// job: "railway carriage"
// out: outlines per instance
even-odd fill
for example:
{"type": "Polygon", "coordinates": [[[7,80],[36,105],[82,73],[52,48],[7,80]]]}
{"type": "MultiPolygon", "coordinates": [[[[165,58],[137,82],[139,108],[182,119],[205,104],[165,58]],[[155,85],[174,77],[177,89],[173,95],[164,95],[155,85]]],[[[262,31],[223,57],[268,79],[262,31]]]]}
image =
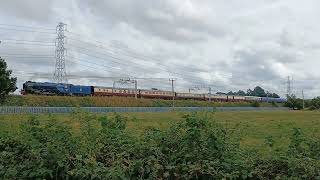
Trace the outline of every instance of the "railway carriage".
{"type": "Polygon", "coordinates": [[[217,95],[211,95],[211,97],[212,101],[223,102],[227,102],[229,99],[227,95],[219,95],[215,94],[217,95]]]}
{"type": "Polygon", "coordinates": [[[233,103],[234,102],[238,102],[245,101],[245,97],[243,96],[231,96],[232,98],[233,103]]]}
{"type": "Polygon", "coordinates": [[[262,102],[262,98],[261,97],[251,96],[245,96],[245,101],[253,102],[252,101],[262,102]]]}
{"type": "Polygon", "coordinates": [[[96,96],[121,96],[130,97],[134,97],[136,93],[139,95],[139,90],[137,90],[137,93],[135,89],[125,88],[121,88],[103,87],[94,87],[93,95],[96,96]]]}
{"type": "Polygon", "coordinates": [[[148,98],[163,99],[170,99],[174,96],[176,96],[176,93],[175,93],[171,91],[167,91],[155,90],[150,90],[142,89],[139,91],[140,97],[144,98],[148,98]]]}
{"type": "Polygon", "coordinates": [[[205,100],[205,96],[204,94],[200,94],[186,93],[176,93],[177,100],[178,99],[188,99],[201,100],[205,100]]]}

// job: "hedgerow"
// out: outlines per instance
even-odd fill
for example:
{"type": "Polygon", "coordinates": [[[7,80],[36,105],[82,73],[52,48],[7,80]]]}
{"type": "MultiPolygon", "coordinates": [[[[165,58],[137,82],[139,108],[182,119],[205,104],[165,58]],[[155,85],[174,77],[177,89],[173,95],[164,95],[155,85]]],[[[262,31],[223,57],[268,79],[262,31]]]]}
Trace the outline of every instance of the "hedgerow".
{"type": "Polygon", "coordinates": [[[76,125],[67,122],[56,120],[52,115],[49,121],[33,115],[21,125],[18,132],[0,138],[0,179],[7,179],[293,179],[318,179],[320,175],[320,139],[306,136],[300,129],[293,129],[292,134],[287,152],[272,150],[274,142],[271,136],[267,137],[265,141],[265,148],[270,148],[270,154],[266,156],[260,156],[254,151],[242,148],[239,144],[239,140],[231,137],[232,131],[215,122],[213,113],[193,113],[184,116],[183,120],[164,130],[152,128],[147,130],[142,136],[134,136],[127,131],[127,121],[126,117],[116,114],[108,116],[99,116],[79,112],[72,115],[76,125]]]}

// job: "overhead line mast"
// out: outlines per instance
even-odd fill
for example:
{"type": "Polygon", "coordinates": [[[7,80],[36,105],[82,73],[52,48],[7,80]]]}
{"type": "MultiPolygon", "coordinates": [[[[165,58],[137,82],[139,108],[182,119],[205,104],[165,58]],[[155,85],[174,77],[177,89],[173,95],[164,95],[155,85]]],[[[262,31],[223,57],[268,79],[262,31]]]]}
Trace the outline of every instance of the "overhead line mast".
{"type": "Polygon", "coordinates": [[[57,83],[67,83],[67,79],[65,62],[66,50],[65,46],[66,40],[65,32],[67,29],[67,25],[61,22],[57,25],[56,29],[58,36],[56,39],[56,47],[55,56],[56,60],[54,76],[53,77],[53,81],[57,83]]]}
{"type": "Polygon", "coordinates": [[[175,99],[174,86],[174,81],[176,81],[176,79],[172,79],[174,78],[168,80],[171,81],[172,95],[172,108],[176,107],[175,106],[175,99]]]}

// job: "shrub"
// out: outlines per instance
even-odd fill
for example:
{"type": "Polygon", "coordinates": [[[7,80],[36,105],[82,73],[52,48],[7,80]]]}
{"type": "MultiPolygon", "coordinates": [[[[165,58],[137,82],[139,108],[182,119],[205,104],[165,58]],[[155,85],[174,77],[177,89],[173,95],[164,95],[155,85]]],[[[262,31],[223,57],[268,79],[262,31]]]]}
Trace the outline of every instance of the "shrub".
{"type": "Polygon", "coordinates": [[[257,101],[255,101],[251,103],[251,106],[254,107],[260,107],[260,103],[257,101]]]}
{"type": "Polygon", "coordinates": [[[303,107],[303,100],[298,98],[295,97],[297,96],[291,95],[293,96],[289,96],[288,95],[287,100],[284,105],[285,106],[293,109],[294,110],[301,110],[303,107]]]}

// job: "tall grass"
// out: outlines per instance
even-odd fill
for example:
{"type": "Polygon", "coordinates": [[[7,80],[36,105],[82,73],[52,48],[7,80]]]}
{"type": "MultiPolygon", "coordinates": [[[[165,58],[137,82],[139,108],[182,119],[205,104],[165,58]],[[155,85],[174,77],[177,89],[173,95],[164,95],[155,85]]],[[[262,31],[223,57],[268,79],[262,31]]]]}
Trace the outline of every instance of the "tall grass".
{"type": "MultiPolygon", "coordinates": [[[[172,100],[150,99],[136,99],[132,97],[81,97],[59,96],[39,96],[29,95],[27,96],[10,96],[7,100],[4,105],[7,106],[31,106],[54,107],[168,107],[172,105],[172,100]]],[[[209,102],[205,101],[185,100],[175,100],[175,106],[180,107],[222,107],[226,106],[231,107],[248,106],[252,106],[252,104],[248,102],[209,102]]],[[[265,103],[261,103],[261,106],[272,106],[272,104],[265,103]]]]}

